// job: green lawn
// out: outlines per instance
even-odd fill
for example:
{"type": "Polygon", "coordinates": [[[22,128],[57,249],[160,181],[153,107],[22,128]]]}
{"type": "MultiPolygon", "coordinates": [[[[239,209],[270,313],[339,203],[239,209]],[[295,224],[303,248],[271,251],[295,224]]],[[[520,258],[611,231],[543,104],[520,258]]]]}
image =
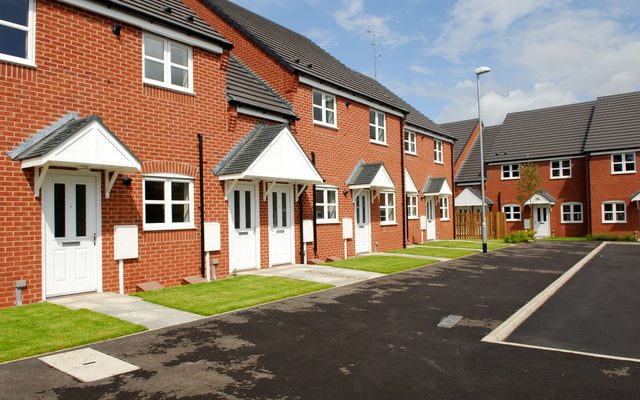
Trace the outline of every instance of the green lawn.
{"type": "Polygon", "coordinates": [[[401,249],[389,251],[389,253],[411,254],[416,255],[436,257],[445,258],[456,258],[472,254],[478,253],[477,251],[473,250],[450,249],[450,248],[445,249],[428,247],[424,246],[414,247],[405,249],[401,249]]]}
{"type": "Polygon", "coordinates": [[[396,256],[363,256],[354,258],[325,263],[327,265],[343,268],[352,269],[388,274],[415,268],[437,262],[437,260],[427,260],[404,257],[396,256]]]}
{"type": "Polygon", "coordinates": [[[219,281],[175,287],[154,291],[134,294],[147,301],[169,307],[202,315],[208,316],[282,299],[333,287],[329,285],[287,278],[249,275],[224,279],[219,281]]]}
{"type": "MultiPolygon", "coordinates": [[[[432,247],[462,248],[482,250],[482,241],[469,241],[447,240],[443,240],[441,241],[432,241],[419,244],[419,246],[432,247]]],[[[503,242],[488,242],[488,250],[495,250],[511,246],[503,242]]]]}
{"type": "Polygon", "coordinates": [[[142,331],[147,328],[84,309],[74,310],[48,303],[41,303],[25,306],[8,308],[0,310],[0,362],[11,360],[82,345],[142,331]]]}

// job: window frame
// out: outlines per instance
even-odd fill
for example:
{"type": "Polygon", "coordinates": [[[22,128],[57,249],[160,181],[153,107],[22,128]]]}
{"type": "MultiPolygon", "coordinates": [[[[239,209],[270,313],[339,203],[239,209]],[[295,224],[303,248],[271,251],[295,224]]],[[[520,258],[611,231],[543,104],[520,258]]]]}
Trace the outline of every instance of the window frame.
{"type": "Polygon", "coordinates": [[[407,194],[407,219],[412,220],[414,220],[419,219],[418,212],[418,195],[416,194],[407,194]],[[413,212],[410,211],[413,210],[413,212]]]}
{"type": "Polygon", "coordinates": [[[194,195],[194,178],[189,176],[174,174],[149,174],[143,175],[142,186],[143,231],[180,230],[191,229],[195,229],[195,223],[194,219],[195,215],[194,206],[195,206],[194,195]],[[146,204],[163,204],[165,207],[165,222],[161,223],[146,223],[146,204]],[[164,200],[146,200],[146,181],[164,182],[164,200]],[[189,204],[189,222],[175,223],[171,221],[172,204],[189,204]],[[188,183],[189,201],[174,201],[171,197],[171,183],[188,183]]]}
{"type": "Polygon", "coordinates": [[[561,204],[560,210],[561,218],[561,224],[580,224],[584,222],[584,205],[580,202],[566,202],[561,204]],[[575,219],[575,215],[579,213],[575,211],[575,206],[580,206],[580,219],[575,219]],[[570,206],[570,211],[565,213],[564,208],[565,206],[570,206]],[[570,219],[565,219],[565,214],[570,214],[570,219]]]}
{"type": "Polygon", "coordinates": [[[516,180],[520,179],[520,164],[518,163],[512,163],[508,164],[502,164],[501,167],[501,180],[516,180]],[[516,170],[518,175],[514,177],[513,174],[516,170]],[[507,170],[505,170],[505,167],[507,167],[507,170]],[[504,173],[508,172],[508,174],[504,173]]]}
{"type": "Polygon", "coordinates": [[[611,175],[628,174],[633,174],[637,173],[636,152],[623,152],[621,153],[615,153],[611,154],[611,175]],[[633,170],[627,170],[627,161],[625,161],[625,156],[632,155],[633,163],[633,170]],[[619,163],[622,167],[622,171],[615,171],[615,165],[619,163]],[[615,156],[621,156],[621,161],[617,162],[613,160],[615,156]]]}
{"type": "Polygon", "coordinates": [[[370,143],[372,143],[386,146],[387,144],[386,137],[387,139],[386,130],[386,114],[382,111],[372,108],[370,108],[369,111],[370,122],[369,123],[370,143]],[[375,128],[376,139],[371,139],[371,127],[375,128]],[[379,129],[382,129],[383,135],[383,141],[379,140],[379,129]],[[371,121],[371,112],[375,113],[375,119],[373,123],[371,121]],[[382,116],[383,123],[384,124],[380,125],[379,116],[382,116]]]}
{"type": "Polygon", "coordinates": [[[622,201],[604,201],[601,206],[602,218],[602,224],[627,224],[627,206],[626,202],[622,201]],[[624,220],[618,220],[617,215],[620,211],[617,210],[617,205],[622,205],[624,214],[624,220]],[[611,220],[606,220],[605,214],[612,213],[613,219],[611,220]],[[606,205],[613,205],[612,211],[608,212],[605,209],[606,205]]]}
{"type": "Polygon", "coordinates": [[[415,155],[417,155],[417,136],[416,132],[410,131],[405,129],[404,146],[404,150],[406,154],[415,155]],[[406,148],[409,147],[409,149],[406,148]],[[413,148],[413,150],[410,149],[413,148]]]}
{"type": "Polygon", "coordinates": [[[450,205],[449,198],[447,197],[442,197],[440,200],[440,220],[443,221],[450,221],[450,205]]]}
{"type": "Polygon", "coordinates": [[[337,96],[317,89],[313,89],[311,97],[312,103],[312,119],[314,124],[337,129],[337,96]],[[334,122],[333,124],[326,122],[326,112],[331,110],[334,114],[334,122]],[[326,107],[326,100],[327,96],[333,98],[334,109],[333,110],[326,107]],[[322,116],[323,120],[321,121],[315,119],[314,109],[319,108],[322,112],[322,116]],[[314,102],[314,94],[321,94],[322,100],[322,104],[317,106],[314,102]]]}
{"type": "Polygon", "coordinates": [[[518,204],[506,204],[502,207],[502,211],[505,215],[505,217],[506,221],[511,222],[517,222],[522,220],[522,207],[518,204]],[[515,218],[516,213],[520,217],[516,218],[515,218]],[[518,211],[516,212],[514,208],[517,207],[518,211]],[[507,208],[509,208],[509,211],[507,211],[507,208]]]}
{"type": "MultiPolygon", "coordinates": [[[[314,217],[317,224],[336,224],[340,223],[339,216],[339,206],[338,187],[332,186],[316,186],[315,191],[324,191],[324,202],[320,203],[316,202],[314,205],[314,217]],[[327,218],[328,212],[328,207],[335,205],[328,202],[328,197],[326,192],[333,191],[335,192],[335,197],[336,217],[333,219],[327,218]],[[322,206],[324,211],[325,218],[320,219],[320,218],[315,217],[316,207],[322,206]]],[[[317,194],[316,197],[317,200],[317,194]]]]}
{"type": "Polygon", "coordinates": [[[397,221],[396,213],[396,209],[395,192],[388,191],[386,192],[380,192],[380,225],[396,225],[396,219],[397,221]],[[393,210],[393,220],[387,220],[389,210],[393,210]],[[393,204],[389,206],[389,199],[392,199],[393,204]],[[382,200],[383,196],[385,199],[385,203],[383,206],[382,200]],[[384,214],[384,221],[382,210],[386,210],[384,214]]]}
{"type": "Polygon", "coordinates": [[[443,157],[443,141],[438,139],[434,139],[434,163],[440,164],[444,164],[443,157]]]}
{"type": "Polygon", "coordinates": [[[153,34],[147,32],[143,32],[142,45],[142,76],[144,84],[189,94],[194,94],[194,73],[193,50],[192,46],[168,39],[164,37],[153,34]],[[171,63],[171,46],[180,47],[188,51],[188,65],[186,68],[188,72],[189,86],[185,87],[177,85],[171,84],[171,68],[174,66],[185,70],[185,66],[171,63]],[[162,64],[164,68],[164,82],[146,77],[145,61],[148,59],[162,64]],[[146,39],[149,38],[163,42],[163,60],[158,59],[145,54],[146,48],[146,39]]]}
{"type": "Polygon", "coordinates": [[[0,61],[28,66],[35,67],[35,37],[36,33],[35,14],[36,13],[35,0],[28,0],[29,3],[27,19],[27,26],[22,25],[0,19],[0,26],[2,26],[21,31],[27,32],[26,47],[27,53],[25,58],[14,56],[8,54],[0,53],[0,61]]]}
{"type": "Polygon", "coordinates": [[[550,179],[570,179],[572,176],[572,163],[571,159],[559,159],[557,160],[550,160],[550,179]],[[556,176],[553,175],[554,171],[558,171],[560,175],[556,176]],[[562,166],[564,162],[568,162],[568,167],[562,166]],[[568,175],[565,175],[564,172],[568,168],[569,170],[568,175]],[[558,163],[558,167],[554,167],[553,163],[558,163]]]}

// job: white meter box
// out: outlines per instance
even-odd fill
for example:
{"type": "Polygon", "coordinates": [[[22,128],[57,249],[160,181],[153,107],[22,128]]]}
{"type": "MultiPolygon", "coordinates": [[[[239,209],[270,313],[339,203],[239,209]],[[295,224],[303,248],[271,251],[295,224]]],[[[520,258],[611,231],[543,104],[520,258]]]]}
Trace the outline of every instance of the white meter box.
{"type": "Polygon", "coordinates": [[[342,222],[343,234],[343,239],[352,239],[353,237],[353,220],[350,218],[343,218],[342,222]]]}
{"type": "Polygon", "coordinates": [[[205,247],[204,251],[206,252],[221,251],[221,244],[220,223],[216,222],[212,222],[210,223],[205,223],[205,230],[204,234],[205,238],[205,247]]]}
{"type": "Polygon", "coordinates": [[[138,246],[138,229],[137,225],[121,225],[119,226],[115,226],[114,231],[114,260],[136,259],[139,257],[138,246]]]}

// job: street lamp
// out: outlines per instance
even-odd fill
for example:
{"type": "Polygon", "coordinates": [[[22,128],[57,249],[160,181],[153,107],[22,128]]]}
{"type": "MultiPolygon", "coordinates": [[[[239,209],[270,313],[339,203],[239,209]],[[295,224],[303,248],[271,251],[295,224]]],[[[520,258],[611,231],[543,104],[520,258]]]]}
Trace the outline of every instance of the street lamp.
{"type": "Polygon", "coordinates": [[[480,75],[488,73],[492,70],[489,67],[483,66],[474,70],[476,77],[477,97],[478,117],[479,129],[480,151],[481,182],[481,201],[482,207],[481,222],[482,244],[482,253],[488,253],[487,236],[486,211],[485,208],[485,175],[484,170],[483,137],[483,126],[481,116],[480,93],[480,75]]]}

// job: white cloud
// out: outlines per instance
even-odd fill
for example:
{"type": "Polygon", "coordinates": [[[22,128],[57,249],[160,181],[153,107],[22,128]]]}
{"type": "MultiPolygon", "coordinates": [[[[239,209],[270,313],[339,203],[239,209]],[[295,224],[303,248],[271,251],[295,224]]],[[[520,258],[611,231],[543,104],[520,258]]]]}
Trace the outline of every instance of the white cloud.
{"type": "Polygon", "coordinates": [[[334,31],[327,29],[316,28],[312,28],[303,34],[321,47],[327,49],[337,44],[337,39],[334,31]]]}
{"type": "Polygon", "coordinates": [[[469,88],[474,86],[473,82],[471,80],[465,79],[467,80],[460,81],[456,83],[455,87],[458,88],[469,88]]]}
{"type": "Polygon", "coordinates": [[[434,73],[433,72],[430,68],[422,66],[418,64],[413,64],[409,66],[409,69],[414,72],[423,75],[431,75],[434,73]]]}
{"type": "Polygon", "coordinates": [[[388,26],[389,16],[379,16],[371,14],[367,14],[364,9],[364,0],[342,0],[343,7],[332,14],[337,24],[347,31],[353,32],[361,36],[369,35],[369,32],[374,32],[378,40],[384,45],[397,46],[406,44],[418,38],[405,36],[392,31],[388,26]]]}

